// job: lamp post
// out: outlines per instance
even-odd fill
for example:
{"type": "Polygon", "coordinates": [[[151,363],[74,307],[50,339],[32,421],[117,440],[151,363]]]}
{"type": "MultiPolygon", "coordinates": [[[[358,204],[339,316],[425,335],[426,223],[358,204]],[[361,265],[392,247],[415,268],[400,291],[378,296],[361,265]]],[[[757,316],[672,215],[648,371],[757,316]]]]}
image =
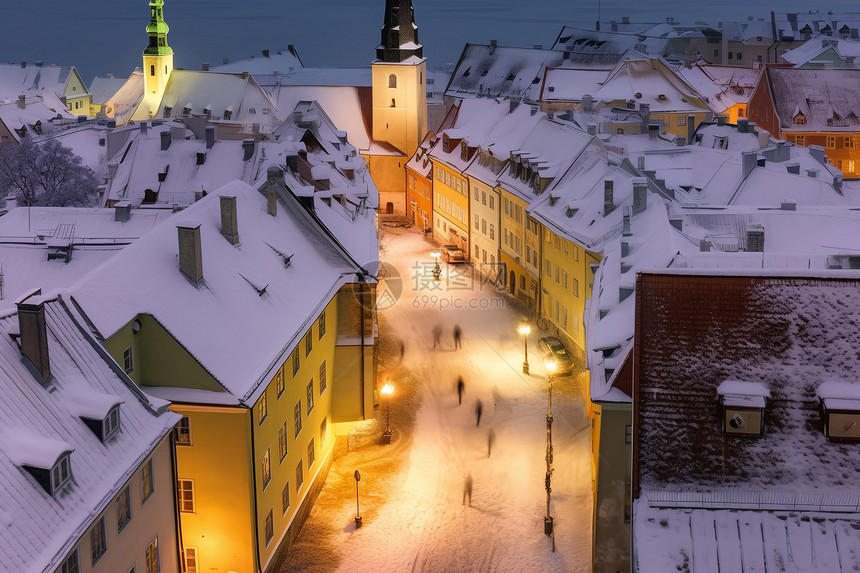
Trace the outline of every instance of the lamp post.
{"type": "Polygon", "coordinates": [[[391,440],[390,417],[390,396],[394,390],[394,386],[391,382],[387,381],[381,389],[381,393],[387,398],[385,400],[386,404],[386,427],[383,433],[383,443],[389,444],[391,440]]]}
{"type": "Polygon", "coordinates": [[[362,517],[360,516],[359,505],[359,490],[358,483],[360,480],[360,475],[359,470],[354,470],[354,477],[356,484],[356,505],[357,507],[355,520],[356,529],[362,527],[362,517]]]}
{"type": "Polygon", "coordinates": [[[434,279],[438,281],[440,280],[441,272],[441,268],[439,264],[439,259],[441,256],[441,251],[434,251],[429,254],[435,259],[435,265],[433,271],[432,271],[434,279]]]}
{"type": "Polygon", "coordinates": [[[529,374],[528,352],[527,347],[527,338],[530,333],[530,327],[527,323],[522,323],[518,328],[518,332],[523,335],[524,345],[524,351],[523,374],[529,374]]]}
{"type": "MultiPolygon", "coordinates": [[[[550,513],[550,504],[551,484],[553,452],[551,427],[553,419],[551,408],[552,404],[552,377],[557,368],[558,364],[554,358],[548,358],[545,362],[548,380],[548,410],[546,419],[547,423],[546,473],[545,478],[545,486],[547,498],[547,507],[545,521],[545,535],[552,535],[553,531],[553,519],[550,513]]],[[[553,551],[555,551],[554,538],[553,539],[553,551]]]]}

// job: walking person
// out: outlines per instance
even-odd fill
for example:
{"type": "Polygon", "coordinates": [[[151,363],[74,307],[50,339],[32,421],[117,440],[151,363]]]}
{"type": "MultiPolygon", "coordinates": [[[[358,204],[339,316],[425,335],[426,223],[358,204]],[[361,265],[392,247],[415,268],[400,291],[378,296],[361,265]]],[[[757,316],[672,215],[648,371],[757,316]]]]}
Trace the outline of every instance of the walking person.
{"type": "Polygon", "coordinates": [[[458,405],[462,405],[462,398],[464,391],[464,382],[462,378],[463,377],[458,377],[457,385],[458,401],[458,405]]]}
{"type": "Polygon", "coordinates": [[[482,414],[483,407],[482,403],[480,399],[479,398],[476,402],[475,410],[476,418],[476,427],[478,427],[479,426],[482,414]]]}
{"type": "Polygon", "coordinates": [[[440,324],[436,324],[432,329],[433,343],[433,349],[435,349],[441,345],[442,328],[440,324]]]}
{"type": "Polygon", "coordinates": [[[454,346],[455,350],[461,348],[461,338],[462,332],[460,326],[456,323],[453,330],[454,346]]]}
{"type": "Polygon", "coordinates": [[[465,505],[468,496],[469,507],[471,507],[471,503],[473,480],[470,472],[466,477],[464,486],[463,499],[462,505],[465,505]]]}

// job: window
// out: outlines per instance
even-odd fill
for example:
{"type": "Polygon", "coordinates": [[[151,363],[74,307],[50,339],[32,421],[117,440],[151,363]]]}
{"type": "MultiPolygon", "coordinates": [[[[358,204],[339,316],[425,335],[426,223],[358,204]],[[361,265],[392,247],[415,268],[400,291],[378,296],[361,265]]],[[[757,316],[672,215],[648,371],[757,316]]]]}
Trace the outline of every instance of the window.
{"type": "Polygon", "coordinates": [[[308,356],[312,350],[313,344],[312,338],[312,334],[310,331],[306,334],[305,339],[305,350],[306,356],[308,356]]]}
{"type": "Polygon", "coordinates": [[[713,55],[715,58],[719,56],[719,51],[718,49],[714,49],[714,51],[713,55]]]}
{"type": "Polygon", "coordinates": [[[70,452],[65,454],[60,458],[55,466],[51,470],[50,476],[51,494],[55,496],[62,492],[71,481],[70,452]]]}
{"type": "Polygon", "coordinates": [[[631,444],[632,442],[632,425],[626,425],[625,428],[625,444],[631,444]]]}
{"type": "Polygon", "coordinates": [[[522,275],[520,278],[520,289],[521,291],[525,291],[526,289],[526,280],[525,275],[522,275]]]}
{"type": "Polygon", "coordinates": [[[479,246],[476,243],[475,248],[475,255],[474,255],[476,259],[479,258],[480,250],[479,246]]]}
{"type": "Polygon", "coordinates": [[[295,349],[292,354],[292,359],[293,375],[296,375],[300,367],[300,359],[298,349],[295,349]]]}
{"type": "Polygon", "coordinates": [[[480,219],[479,215],[475,214],[474,217],[474,223],[473,223],[476,230],[479,229],[480,223],[480,219]]]}
{"type": "Polygon", "coordinates": [[[156,66],[152,65],[150,67],[150,75],[153,76],[155,75],[155,67],[156,66]]]}
{"type": "Polygon", "coordinates": [[[566,291],[568,287],[568,275],[566,271],[562,271],[562,286],[566,291]]]}
{"type": "Polygon", "coordinates": [[[319,393],[321,397],[324,392],[325,392],[326,388],[327,379],[326,374],[326,361],[324,360],[320,365],[319,371],[320,387],[319,393]]]}
{"type": "Polygon", "coordinates": [[[177,496],[180,512],[195,513],[194,490],[193,480],[189,479],[177,479],[177,496]]]}
{"type": "Polygon", "coordinates": [[[296,493],[298,494],[303,483],[303,463],[300,459],[296,468],[296,493]]]}
{"type": "Polygon", "coordinates": [[[174,429],[176,444],[188,446],[192,445],[190,422],[189,416],[183,416],[174,429]]]}
{"type": "Polygon", "coordinates": [[[745,116],[745,108],[743,107],[739,107],[738,110],[738,117],[740,118],[744,118],[745,116]]]}
{"type": "Polygon", "coordinates": [[[78,552],[76,548],[68,557],[64,560],[60,569],[60,573],[80,573],[79,561],[78,556],[78,552]]]}
{"type": "Polygon", "coordinates": [[[482,256],[481,258],[483,263],[486,263],[487,261],[487,254],[486,250],[482,249],[481,248],[482,256]]]}
{"type": "Polygon", "coordinates": [[[391,106],[389,106],[393,108],[396,107],[396,102],[395,98],[392,98],[391,101],[391,106]]]}
{"type": "Polygon", "coordinates": [[[101,517],[94,525],[90,532],[90,539],[92,562],[93,566],[105,552],[107,548],[106,543],[106,533],[104,517],[101,517]]]}
{"type": "Polygon", "coordinates": [[[739,51],[736,55],[736,59],[739,60],[743,59],[742,58],[742,53],[740,52],[739,51]]]}
{"type": "Polygon", "coordinates": [[[302,426],[302,421],[301,402],[300,400],[295,404],[294,411],[294,417],[295,437],[299,436],[302,426]]]}
{"type": "Polygon", "coordinates": [[[308,456],[308,467],[310,468],[313,464],[315,460],[315,449],[314,438],[311,438],[310,442],[309,442],[307,450],[308,456]]]}
{"type": "Polygon", "coordinates": [[[560,269],[557,265],[555,268],[555,281],[557,284],[560,283],[560,273],[559,271],[560,269]]]}
{"type": "Polygon", "coordinates": [[[263,485],[264,490],[271,480],[270,452],[268,447],[262,457],[261,464],[261,474],[263,485]]]}
{"type": "Polygon", "coordinates": [[[551,262],[547,259],[545,259],[545,264],[546,274],[548,277],[552,277],[552,273],[551,266],[552,268],[551,262]]]}
{"type": "Polygon", "coordinates": [[[489,198],[489,208],[492,210],[494,207],[494,199],[493,195],[490,195],[489,198]]]}
{"type": "Polygon", "coordinates": [[[258,424],[261,425],[267,416],[268,412],[267,405],[267,396],[265,390],[257,402],[256,411],[257,409],[258,424]]]}
{"type": "Polygon", "coordinates": [[[490,224],[489,227],[489,236],[491,240],[494,240],[494,225],[490,224]]]}
{"type": "Polygon", "coordinates": [[[837,137],[828,135],[827,137],[826,135],[826,147],[831,149],[836,147],[836,138],[837,137]]]}
{"type": "Polygon", "coordinates": [[[573,281],[573,294],[578,297],[579,297],[579,284],[578,279],[574,278],[573,281]]]}
{"type": "Polygon", "coordinates": [[[144,503],[154,491],[153,476],[153,460],[149,459],[142,467],[141,478],[141,503],[144,503]]]}
{"type": "Polygon", "coordinates": [[[682,115],[681,115],[677,117],[677,125],[680,126],[685,126],[686,124],[686,117],[682,115]]]}
{"type": "Polygon", "coordinates": [[[147,548],[146,553],[146,573],[160,573],[160,561],[158,545],[158,538],[156,537],[147,548]]]}
{"type": "Polygon", "coordinates": [[[803,125],[806,123],[806,119],[804,115],[800,114],[797,114],[793,119],[793,123],[797,125],[803,125]]]}
{"type": "Polygon", "coordinates": [[[325,311],[323,311],[318,320],[318,327],[319,333],[318,338],[321,340],[325,334],[326,330],[326,322],[325,311]]]}
{"type": "Polygon", "coordinates": [[[321,447],[322,447],[325,441],[327,432],[327,417],[325,417],[322,421],[320,425],[320,441],[321,447]]]}
{"type": "Polygon", "coordinates": [[[797,135],[795,138],[796,145],[800,146],[804,146],[805,144],[805,136],[801,135],[797,135]]]}
{"type": "Polygon", "coordinates": [[[282,490],[282,513],[286,514],[290,506],[289,482],[287,482],[282,490]]]}
{"type": "Polygon", "coordinates": [[[120,405],[116,405],[110,410],[108,414],[102,422],[102,442],[106,442],[117,433],[120,427],[120,405]]]}
{"type": "Polygon", "coordinates": [[[131,346],[125,349],[123,353],[124,369],[127,374],[133,371],[133,349],[131,346]]]}
{"type": "Polygon", "coordinates": [[[728,52],[728,58],[730,61],[733,57],[733,52],[728,52]]]}
{"type": "Polygon", "coordinates": [[[287,431],[288,433],[287,424],[286,420],[279,429],[279,458],[281,463],[287,454],[287,431]]]}
{"type": "Polygon", "coordinates": [[[308,383],[306,389],[306,404],[308,416],[314,407],[313,381],[312,378],[308,383]]]}
{"type": "Polygon", "coordinates": [[[285,387],[283,369],[279,369],[275,376],[276,384],[276,392],[278,399],[284,391],[285,387]]]}
{"type": "Polygon", "coordinates": [[[266,547],[270,544],[273,539],[274,535],[273,526],[273,511],[270,509],[266,516],[265,521],[265,533],[266,547]]]}
{"type": "Polygon", "coordinates": [[[230,120],[232,117],[232,110],[228,110],[230,109],[226,110],[225,110],[223,114],[223,119],[226,120],[230,120]]]}
{"type": "Polygon", "coordinates": [[[481,194],[482,203],[483,205],[487,205],[487,195],[485,191],[482,191],[481,194]]]}
{"type": "Polygon", "coordinates": [[[395,74],[390,74],[389,77],[389,88],[393,88],[392,89],[397,87],[397,78],[395,74]]]}
{"type": "Polygon", "coordinates": [[[185,573],[198,573],[197,556],[197,548],[186,547],[184,550],[185,573]]]}
{"type": "Polygon", "coordinates": [[[130,487],[126,486],[117,497],[116,502],[117,526],[117,532],[121,531],[127,525],[131,518],[131,508],[130,487]]]}

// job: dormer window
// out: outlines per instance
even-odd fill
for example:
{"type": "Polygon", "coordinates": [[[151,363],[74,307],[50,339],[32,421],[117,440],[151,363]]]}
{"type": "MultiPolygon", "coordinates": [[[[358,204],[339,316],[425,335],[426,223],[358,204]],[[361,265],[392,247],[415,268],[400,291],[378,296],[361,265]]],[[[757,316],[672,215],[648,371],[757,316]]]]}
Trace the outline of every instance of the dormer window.
{"type": "Polygon", "coordinates": [[[118,405],[113,407],[102,422],[102,441],[106,442],[116,434],[120,428],[120,406],[118,405]]]}
{"type": "Polygon", "coordinates": [[[190,105],[186,105],[182,110],[182,115],[188,117],[186,116],[190,116],[191,112],[191,107],[190,105]]]}
{"type": "Polygon", "coordinates": [[[806,117],[801,113],[797,113],[793,118],[793,123],[796,125],[805,125],[806,121],[806,117]]]}
{"type": "Polygon", "coordinates": [[[223,114],[223,119],[226,120],[231,120],[232,116],[232,110],[228,109],[226,109],[223,114]]]}
{"type": "Polygon", "coordinates": [[[467,160],[468,154],[468,149],[467,144],[464,140],[461,144],[460,156],[463,161],[467,160]]]}
{"type": "Polygon", "coordinates": [[[70,484],[72,477],[70,461],[70,456],[71,452],[67,452],[59,458],[57,462],[52,468],[50,472],[50,494],[55,497],[64,490],[70,484]]]}
{"type": "Polygon", "coordinates": [[[825,436],[831,440],[860,440],[860,383],[854,383],[838,381],[826,381],[818,387],[817,394],[820,400],[823,412],[825,436]]]}
{"type": "Polygon", "coordinates": [[[770,392],[764,385],[759,383],[734,380],[726,380],[717,387],[717,393],[720,397],[722,417],[722,431],[728,434],[753,435],[761,435],[763,427],[762,421],[767,399],[770,397],[770,392]]]}
{"type": "Polygon", "coordinates": [[[170,118],[172,111],[172,107],[166,105],[163,109],[163,118],[166,119],[170,118]]]}
{"type": "Polygon", "coordinates": [[[450,140],[447,134],[443,134],[443,152],[448,153],[450,152],[450,140]]]}

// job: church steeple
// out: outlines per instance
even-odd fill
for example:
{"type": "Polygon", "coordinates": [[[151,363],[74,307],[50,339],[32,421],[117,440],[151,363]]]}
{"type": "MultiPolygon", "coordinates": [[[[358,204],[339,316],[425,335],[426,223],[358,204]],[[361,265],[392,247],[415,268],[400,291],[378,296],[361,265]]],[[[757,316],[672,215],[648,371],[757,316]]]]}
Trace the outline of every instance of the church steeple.
{"type": "Polygon", "coordinates": [[[423,57],[423,47],[418,40],[418,27],[414,22],[414,14],[411,0],[386,0],[385,17],[381,33],[381,41],[377,49],[377,59],[384,62],[401,62],[413,56],[423,57]]]}
{"type": "Polygon", "coordinates": [[[151,55],[172,55],[174,51],[168,46],[166,38],[169,28],[163,18],[163,0],[149,0],[150,12],[150,21],[146,28],[147,33],[149,37],[149,42],[147,47],[143,53],[144,56],[151,55]]]}

